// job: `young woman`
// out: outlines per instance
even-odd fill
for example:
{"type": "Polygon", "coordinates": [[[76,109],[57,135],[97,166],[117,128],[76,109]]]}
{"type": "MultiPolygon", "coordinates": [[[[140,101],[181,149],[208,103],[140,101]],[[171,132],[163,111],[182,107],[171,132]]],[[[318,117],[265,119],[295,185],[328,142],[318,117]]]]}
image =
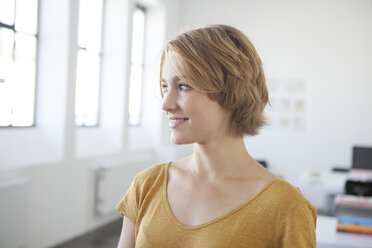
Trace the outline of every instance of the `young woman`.
{"type": "Polygon", "coordinates": [[[224,25],[214,25],[186,32],[166,44],[162,57],[160,69],[160,82],[163,99],[162,108],[169,119],[172,142],[179,145],[194,143],[194,153],[180,160],[154,166],[137,175],[128,191],[116,207],[124,217],[122,232],[118,247],[122,248],[133,247],[145,248],[156,247],[180,247],[184,248],[219,247],[271,247],[316,247],[315,231],[316,221],[316,213],[314,208],[295,187],[273,175],[251,157],[247,151],[243,139],[244,135],[255,136],[264,122],[263,110],[268,101],[268,94],[260,59],[254,47],[244,34],[235,28],[224,25]]]}

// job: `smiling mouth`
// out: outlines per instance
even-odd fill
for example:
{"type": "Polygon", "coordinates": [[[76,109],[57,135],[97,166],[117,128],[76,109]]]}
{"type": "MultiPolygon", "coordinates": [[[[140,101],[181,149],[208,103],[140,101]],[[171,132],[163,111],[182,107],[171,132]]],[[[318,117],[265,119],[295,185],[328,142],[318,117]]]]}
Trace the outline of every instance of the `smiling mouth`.
{"type": "Polygon", "coordinates": [[[170,121],[169,126],[171,128],[175,128],[181,125],[187,120],[189,119],[187,118],[172,118],[168,120],[170,121]]]}

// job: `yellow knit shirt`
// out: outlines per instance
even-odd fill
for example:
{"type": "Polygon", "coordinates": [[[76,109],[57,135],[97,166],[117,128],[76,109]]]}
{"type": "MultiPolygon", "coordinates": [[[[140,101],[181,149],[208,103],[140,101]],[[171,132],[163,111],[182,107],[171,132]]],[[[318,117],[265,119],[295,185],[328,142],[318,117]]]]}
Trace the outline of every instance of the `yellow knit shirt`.
{"type": "Polygon", "coordinates": [[[178,221],[172,212],[168,203],[166,192],[168,167],[171,163],[164,163],[147,169],[136,176],[131,186],[116,208],[124,216],[131,220],[136,226],[135,236],[136,248],[172,248],[176,247],[185,248],[219,248],[225,247],[240,248],[247,247],[252,248],[279,247],[292,248],[290,247],[305,248],[316,247],[315,229],[316,225],[316,212],[314,208],[304,197],[299,190],[282,179],[277,179],[269,183],[252,198],[229,212],[215,219],[203,224],[195,226],[187,226],[178,221]]]}

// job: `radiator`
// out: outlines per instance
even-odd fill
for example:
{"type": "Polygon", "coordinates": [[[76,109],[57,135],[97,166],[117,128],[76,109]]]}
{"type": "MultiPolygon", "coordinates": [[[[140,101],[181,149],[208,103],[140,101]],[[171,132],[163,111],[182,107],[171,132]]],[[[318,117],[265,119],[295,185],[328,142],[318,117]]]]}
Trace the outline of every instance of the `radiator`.
{"type": "Polygon", "coordinates": [[[95,201],[94,208],[95,214],[99,216],[109,214],[115,211],[115,208],[117,204],[123,197],[130,185],[136,175],[137,174],[153,163],[153,161],[143,161],[139,162],[122,164],[112,164],[102,165],[98,167],[95,171],[95,201]]]}
{"type": "Polygon", "coordinates": [[[0,182],[0,247],[13,248],[18,248],[26,246],[27,229],[27,223],[28,215],[27,217],[28,207],[28,194],[29,180],[26,178],[17,178],[15,179],[7,180],[3,182],[0,182]]]}

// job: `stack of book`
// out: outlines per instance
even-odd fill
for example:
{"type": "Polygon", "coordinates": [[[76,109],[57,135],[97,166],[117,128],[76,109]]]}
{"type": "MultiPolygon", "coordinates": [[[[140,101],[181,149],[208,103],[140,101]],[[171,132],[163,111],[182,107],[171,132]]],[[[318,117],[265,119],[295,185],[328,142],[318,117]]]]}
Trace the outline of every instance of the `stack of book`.
{"type": "Polygon", "coordinates": [[[335,198],[335,210],[337,218],[337,231],[344,232],[365,234],[372,235],[372,197],[368,197],[351,195],[337,195],[335,198]]]}

